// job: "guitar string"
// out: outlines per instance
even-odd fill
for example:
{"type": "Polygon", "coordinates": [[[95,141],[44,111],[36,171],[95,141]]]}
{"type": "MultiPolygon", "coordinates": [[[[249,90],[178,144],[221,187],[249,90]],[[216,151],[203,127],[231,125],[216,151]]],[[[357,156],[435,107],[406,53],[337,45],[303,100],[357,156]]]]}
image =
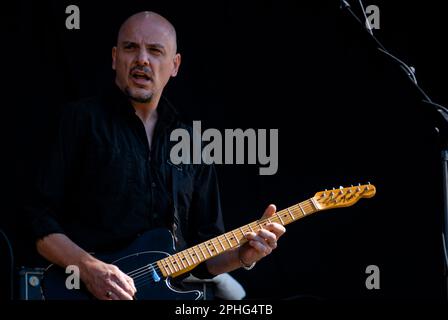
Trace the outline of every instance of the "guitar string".
{"type": "MultiPolygon", "coordinates": [[[[284,217],[285,218],[292,214],[292,221],[288,221],[289,223],[301,218],[309,214],[313,213],[317,211],[317,209],[310,199],[303,202],[292,206],[286,209],[280,211],[275,214],[277,215],[270,218],[269,221],[279,222],[283,225],[286,225],[281,218],[281,215],[285,214],[284,217]],[[298,208],[298,212],[296,212],[297,210],[293,208],[298,208]],[[300,213],[298,214],[296,219],[296,213],[300,213]],[[288,214],[284,213],[288,212],[288,214]]],[[[153,278],[145,279],[140,278],[144,276],[150,272],[138,272],[134,274],[135,278],[135,283],[136,288],[140,288],[150,283],[150,284],[155,282],[153,278]]],[[[260,227],[260,222],[268,219],[268,218],[264,218],[266,219],[256,221],[244,226],[239,230],[236,230],[237,233],[241,233],[244,237],[244,231],[252,231],[252,225],[255,227],[260,227]],[[249,228],[249,230],[243,230],[243,228],[249,228]]],[[[214,244],[218,244],[222,245],[219,240],[214,240],[212,239],[208,241],[214,244]]],[[[157,268],[160,272],[160,268],[157,265],[157,268]]],[[[150,265],[154,268],[154,264],[154,263],[150,265]]],[[[209,242],[201,243],[204,245],[209,242]]],[[[194,263],[195,260],[190,257],[194,263]]],[[[187,249],[188,256],[190,254],[187,249]]],[[[185,252],[183,257],[186,257],[185,252]]],[[[188,259],[186,259],[187,263],[188,265],[188,259]]],[[[240,245],[239,243],[236,247],[240,245]]],[[[196,252],[193,250],[194,254],[196,252]]],[[[176,262],[176,259],[173,260],[176,262]]]]}
{"type": "MultiPolygon", "coordinates": [[[[144,266],[135,270],[129,272],[128,275],[132,277],[132,276],[136,276],[143,271],[144,272],[152,272],[154,268],[155,269],[160,271],[160,269],[157,264],[156,262],[144,266]]],[[[218,244],[221,245],[219,241],[220,240],[214,240],[212,239],[208,242],[202,243],[203,245],[210,242],[210,243],[218,245],[218,244]]],[[[257,221],[249,224],[250,225],[254,225],[254,227],[259,226],[261,221],[257,221]]],[[[281,223],[282,223],[281,219],[277,216],[275,216],[270,220],[277,220],[281,223]]],[[[190,255],[190,259],[194,262],[194,258],[191,258],[191,253],[187,251],[188,255],[190,255]]],[[[183,257],[182,261],[186,260],[188,265],[189,264],[188,259],[184,258],[183,257]]],[[[277,212],[277,214],[281,212],[282,212],[286,210],[287,209],[277,212]]],[[[294,207],[298,207],[298,205],[295,205],[290,208],[294,207]]],[[[169,257],[165,258],[163,259],[169,259],[169,257]]],[[[185,253],[184,252],[184,257],[186,257],[185,253]]],[[[245,231],[250,231],[248,230],[242,230],[245,231]]],[[[242,227],[242,228],[247,226],[247,225],[242,227]]],[[[241,231],[236,231],[241,233],[241,231]]],[[[307,207],[309,206],[308,204],[307,207]]],[[[263,219],[266,220],[268,219],[263,219]]]]}
{"type": "MultiPolygon", "coordinates": [[[[143,276],[149,273],[153,272],[153,270],[160,271],[160,269],[157,264],[158,263],[151,263],[153,264],[149,264],[137,269],[130,272],[127,274],[133,277],[138,278],[139,276],[143,276]]],[[[281,219],[278,216],[274,216],[271,220],[279,220],[281,223],[281,219]]],[[[251,225],[258,226],[260,225],[260,221],[255,222],[251,223],[251,225]]],[[[210,240],[210,242],[215,243],[213,244],[218,244],[219,240],[215,240],[214,242],[210,240]]],[[[307,205],[305,209],[309,209],[310,205],[307,205]]],[[[278,212],[278,213],[282,212],[285,213],[283,210],[278,212]]],[[[185,260],[187,260],[187,264],[189,264],[188,259],[185,260]]],[[[297,205],[296,205],[292,207],[299,206],[297,205]]],[[[189,251],[187,253],[190,255],[189,251]]],[[[192,258],[190,259],[194,262],[192,258]]],[[[186,256],[185,254],[184,252],[184,256],[186,256]]]]}
{"type": "MultiPolygon", "coordinates": [[[[156,282],[153,278],[152,278],[147,277],[145,276],[153,271],[148,271],[150,272],[142,272],[136,276],[134,276],[134,284],[137,289],[149,284],[152,284],[156,282]]],[[[292,210],[294,217],[297,213],[301,214],[297,218],[303,217],[303,213],[299,208],[300,212],[295,210],[293,212],[292,210]]],[[[308,205],[302,205],[303,210],[309,209],[313,210],[313,206],[306,204],[308,205]]],[[[274,216],[271,220],[280,222],[281,224],[281,220],[278,216],[274,216]]],[[[252,222],[251,224],[259,225],[259,222],[252,222]]],[[[283,212],[281,213],[285,213],[283,210],[278,212],[277,213],[283,212]]],[[[299,205],[295,205],[297,206],[292,206],[295,207],[299,207],[299,205]]],[[[245,231],[249,231],[247,230],[242,230],[245,231]]]]}
{"type": "MultiPolygon", "coordinates": [[[[299,207],[299,213],[297,219],[299,219],[309,214],[314,213],[317,209],[311,199],[305,201],[292,206],[286,209],[284,209],[276,213],[276,215],[271,218],[267,218],[250,223],[240,228],[240,230],[236,230],[237,233],[241,233],[244,237],[244,231],[252,231],[252,224],[255,227],[260,227],[260,222],[268,220],[271,221],[279,222],[283,225],[285,225],[281,217],[285,213],[284,218],[288,217],[289,220],[288,215],[292,214],[292,221],[289,221],[289,223],[295,221],[296,209],[293,209],[299,207]],[[243,230],[246,226],[250,230],[243,230]],[[311,210],[307,212],[310,208],[311,210]]],[[[146,284],[147,284],[147,280],[151,283],[155,282],[154,279],[148,278],[150,279],[140,279],[155,270],[161,271],[156,262],[137,269],[130,272],[129,274],[132,274],[136,282],[135,283],[138,288],[146,284]],[[144,271],[149,270],[151,271],[144,271]]],[[[198,245],[204,245],[209,243],[222,245],[218,237],[217,241],[212,239],[198,245]]],[[[186,249],[187,252],[194,264],[194,260],[195,259],[191,258],[191,253],[186,249]]],[[[184,259],[189,263],[184,251],[184,259]]],[[[168,259],[173,256],[167,256],[168,259]]],[[[175,262],[177,262],[175,258],[173,258],[175,262]]],[[[193,250],[195,254],[196,252],[193,250]]]]}
{"type": "MultiPolygon", "coordinates": [[[[156,281],[152,278],[142,279],[141,278],[155,271],[160,273],[160,268],[157,264],[157,262],[152,263],[142,267],[134,270],[127,274],[132,277],[139,287],[145,283],[149,280],[149,283],[153,283],[156,281]],[[143,283],[139,281],[143,279],[143,283]]],[[[315,209],[310,200],[308,200],[303,203],[294,205],[288,208],[292,211],[294,216],[296,214],[294,207],[300,208],[300,207],[306,211],[310,208],[313,212],[315,209]]],[[[278,214],[281,213],[285,213],[289,210],[285,209],[276,213],[277,215],[270,218],[271,221],[283,223],[278,214]]],[[[252,225],[255,227],[260,226],[260,222],[267,220],[267,218],[260,221],[256,221],[242,227],[250,228],[248,226],[252,225]]],[[[220,245],[219,240],[215,240],[211,239],[209,242],[220,245]]],[[[237,230],[237,232],[242,233],[241,231],[237,230]]],[[[188,263],[188,259],[184,258],[188,263]]],[[[188,252],[187,250],[188,255],[192,255],[188,252]]],[[[302,217],[300,214],[298,218],[302,217]]],[[[301,208],[299,209],[302,214],[301,208]]],[[[163,259],[169,259],[169,257],[163,259]]],[[[248,230],[242,230],[245,231],[250,231],[248,230]]],[[[184,252],[184,257],[186,256],[184,252]]],[[[190,259],[194,262],[192,258],[190,259]]],[[[176,259],[173,260],[176,262],[176,259]]]]}
{"type": "MultiPolygon", "coordinates": [[[[137,278],[140,276],[144,276],[149,273],[153,272],[153,270],[158,271],[160,271],[160,269],[157,264],[158,263],[151,263],[153,264],[149,264],[137,269],[130,272],[127,274],[133,277],[137,278]]],[[[261,221],[257,221],[250,224],[250,225],[254,225],[254,228],[257,224],[259,226],[261,221]]],[[[281,220],[278,216],[274,216],[271,220],[279,220],[280,223],[282,221],[281,220]]],[[[311,208],[312,209],[313,208],[309,205],[305,205],[301,207],[307,209],[311,208]]],[[[214,243],[211,239],[210,241],[214,244],[218,244],[219,240],[215,240],[214,243]]],[[[285,213],[283,209],[282,211],[277,212],[279,213],[281,212],[285,213]]],[[[187,264],[189,264],[188,259],[185,260],[187,260],[187,264]]],[[[296,205],[292,207],[295,207],[299,205],[296,205]]],[[[189,251],[187,253],[190,255],[189,251]]],[[[184,257],[186,256],[184,252],[184,257]]],[[[192,258],[190,259],[194,262],[192,258]]],[[[176,259],[173,260],[176,262],[176,259]]]]}

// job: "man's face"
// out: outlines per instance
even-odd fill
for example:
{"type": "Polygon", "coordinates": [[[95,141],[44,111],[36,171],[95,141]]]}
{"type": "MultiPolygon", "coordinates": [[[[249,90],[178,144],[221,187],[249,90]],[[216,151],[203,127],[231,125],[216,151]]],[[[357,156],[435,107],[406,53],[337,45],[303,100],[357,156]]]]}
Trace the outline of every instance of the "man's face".
{"type": "Polygon", "coordinates": [[[120,31],[117,46],[113,48],[112,53],[113,62],[112,67],[116,72],[116,83],[122,91],[126,93],[129,98],[135,102],[144,103],[150,102],[152,98],[159,98],[166,84],[171,76],[176,76],[180,63],[180,55],[176,53],[176,47],[175,36],[173,32],[164,22],[154,18],[140,18],[132,19],[127,21],[120,31]]]}

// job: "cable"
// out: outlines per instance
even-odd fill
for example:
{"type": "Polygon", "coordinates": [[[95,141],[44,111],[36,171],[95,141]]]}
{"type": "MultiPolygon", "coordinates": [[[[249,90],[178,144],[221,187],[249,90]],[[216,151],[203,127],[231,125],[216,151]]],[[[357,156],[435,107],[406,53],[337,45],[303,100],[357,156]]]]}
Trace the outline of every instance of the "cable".
{"type": "Polygon", "coordinates": [[[364,19],[365,17],[366,27],[371,35],[373,36],[373,33],[372,28],[368,19],[366,15],[365,9],[363,4],[362,1],[363,0],[359,0],[359,4],[361,8],[361,10],[363,13],[364,19]]]}
{"type": "MultiPolygon", "coordinates": [[[[415,74],[415,69],[409,66],[401,60],[390,53],[386,49],[382,44],[373,34],[369,28],[371,38],[376,42],[379,51],[386,55],[399,64],[400,68],[405,71],[408,77],[424,98],[422,102],[430,105],[435,108],[437,112],[441,114],[448,124],[448,108],[434,102],[432,100],[429,96],[418,84],[415,74]]],[[[448,233],[448,198],[447,193],[448,185],[448,157],[445,155],[448,154],[448,150],[442,149],[443,158],[442,158],[444,169],[444,178],[443,176],[444,184],[444,230],[442,233],[443,250],[445,263],[445,270],[448,270],[448,241],[447,237],[448,233]]],[[[347,10],[364,28],[365,26],[358,17],[351,9],[350,5],[346,0],[341,0],[340,7],[343,10],[347,10]]],[[[359,0],[361,7],[363,3],[359,0]]]]}
{"type": "Polygon", "coordinates": [[[2,229],[0,229],[0,232],[3,236],[7,245],[10,256],[10,300],[13,300],[14,296],[14,279],[13,281],[14,273],[14,259],[13,250],[10,242],[6,234],[4,233],[2,229]]]}
{"type": "MultiPolygon", "coordinates": [[[[372,32],[368,32],[372,39],[374,40],[378,47],[377,49],[384,54],[399,64],[401,69],[405,71],[407,75],[412,82],[424,98],[423,102],[426,102],[435,106],[435,105],[431,98],[426,93],[418,84],[415,74],[415,67],[409,66],[404,62],[400,59],[395,56],[387,50],[384,46],[375,36],[372,32]]],[[[349,3],[345,0],[341,0],[340,8],[347,11],[354,17],[356,21],[362,25],[364,29],[371,31],[369,28],[365,28],[365,25],[353,11],[349,3]]],[[[446,110],[446,107],[442,107],[443,110],[446,110]]],[[[362,5],[361,0],[360,1],[361,7],[362,5]]],[[[363,11],[365,16],[364,9],[363,11]]]]}

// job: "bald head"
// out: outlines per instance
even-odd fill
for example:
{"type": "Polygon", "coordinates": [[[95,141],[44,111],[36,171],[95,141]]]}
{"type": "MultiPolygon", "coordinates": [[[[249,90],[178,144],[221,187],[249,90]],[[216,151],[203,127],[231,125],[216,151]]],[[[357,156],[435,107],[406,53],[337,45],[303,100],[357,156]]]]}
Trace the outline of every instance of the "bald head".
{"type": "Polygon", "coordinates": [[[117,45],[112,48],[112,67],[116,72],[116,77],[115,81],[118,86],[131,100],[136,105],[143,105],[147,108],[155,108],[159,100],[165,86],[171,77],[176,77],[182,57],[177,53],[176,34],[174,27],[168,20],[156,13],[152,12],[140,12],[129,17],[121,26],[118,34],[117,45]]]}
{"type": "Polygon", "coordinates": [[[176,31],[174,27],[167,19],[160,15],[154,12],[148,11],[144,11],[135,14],[126,19],[121,26],[119,30],[117,40],[117,44],[130,34],[140,31],[141,32],[145,31],[158,34],[158,35],[162,36],[168,45],[172,46],[173,52],[176,53],[177,51],[177,40],[176,31]]]}

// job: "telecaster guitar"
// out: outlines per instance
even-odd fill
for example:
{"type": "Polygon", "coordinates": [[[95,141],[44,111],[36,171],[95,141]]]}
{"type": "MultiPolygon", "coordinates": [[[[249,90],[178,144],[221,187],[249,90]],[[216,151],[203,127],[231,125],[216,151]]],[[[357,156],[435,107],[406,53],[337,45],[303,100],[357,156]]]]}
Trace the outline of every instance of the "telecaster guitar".
{"type": "MultiPolygon", "coordinates": [[[[376,189],[373,185],[369,184],[319,192],[309,199],[277,212],[272,217],[255,221],[246,225],[179,252],[175,253],[173,237],[168,229],[157,229],[149,231],[140,236],[129,246],[124,250],[110,254],[101,254],[95,255],[98,259],[115,265],[132,278],[137,289],[135,300],[178,300],[199,299],[203,296],[199,290],[186,291],[175,288],[169,280],[189,271],[201,263],[233,248],[239,247],[246,242],[245,233],[250,232],[256,232],[269,223],[274,222],[286,225],[319,211],[330,209],[350,206],[356,203],[360,198],[370,198],[375,195],[376,189]]],[[[92,295],[83,287],[79,289],[68,289],[66,285],[67,274],[64,269],[51,264],[44,273],[42,284],[42,293],[45,299],[69,300],[78,299],[93,299],[92,295]]]]}

